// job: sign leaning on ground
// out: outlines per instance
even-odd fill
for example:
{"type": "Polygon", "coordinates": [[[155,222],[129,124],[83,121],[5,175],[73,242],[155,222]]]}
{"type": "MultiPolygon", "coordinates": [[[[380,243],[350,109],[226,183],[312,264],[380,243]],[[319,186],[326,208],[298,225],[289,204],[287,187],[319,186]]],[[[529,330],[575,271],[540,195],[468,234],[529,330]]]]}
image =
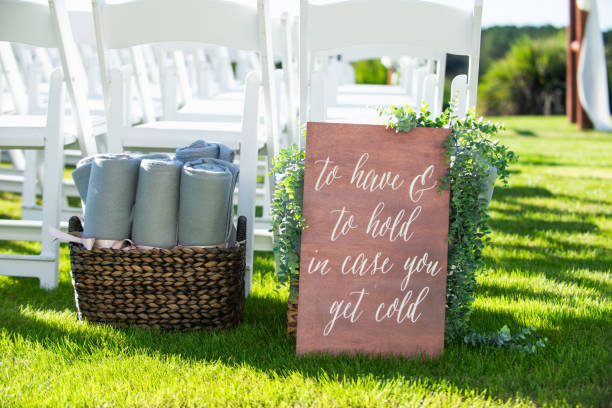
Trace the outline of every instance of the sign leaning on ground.
{"type": "Polygon", "coordinates": [[[302,235],[298,309],[297,354],[317,352],[338,353],[394,354],[408,357],[418,354],[437,355],[443,350],[446,294],[447,244],[449,216],[449,190],[439,191],[440,179],[447,171],[444,142],[450,133],[449,129],[417,128],[407,133],[397,133],[382,126],[309,122],[307,126],[307,136],[303,210],[307,226],[302,235]]]}

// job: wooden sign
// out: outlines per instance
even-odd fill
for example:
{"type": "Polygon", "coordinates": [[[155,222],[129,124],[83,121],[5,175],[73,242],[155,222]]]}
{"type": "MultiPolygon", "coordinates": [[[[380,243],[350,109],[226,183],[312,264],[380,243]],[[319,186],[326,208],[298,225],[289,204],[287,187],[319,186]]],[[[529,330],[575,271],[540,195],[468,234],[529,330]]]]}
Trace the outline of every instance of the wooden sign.
{"type": "Polygon", "coordinates": [[[303,209],[307,227],[302,234],[297,329],[297,353],[326,352],[333,354],[344,353],[391,354],[409,357],[419,353],[435,356],[443,350],[446,294],[447,244],[449,217],[449,190],[439,192],[440,178],[447,173],[443,144],[451,131],[447,129],[423,128],[397,133],[382,126],[310,122],[307,126],[307,136],[303,209]]]}

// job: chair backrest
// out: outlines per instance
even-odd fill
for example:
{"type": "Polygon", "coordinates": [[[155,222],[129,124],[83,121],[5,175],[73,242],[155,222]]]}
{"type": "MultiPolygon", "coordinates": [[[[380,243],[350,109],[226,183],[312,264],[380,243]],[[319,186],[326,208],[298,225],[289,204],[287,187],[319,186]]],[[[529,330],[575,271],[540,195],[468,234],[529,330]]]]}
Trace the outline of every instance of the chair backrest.
{"type": "Polygon", "coordinates": [[[57,35],[52,20],[48,4],[33,1],[11,0],[0,0],[0,40],[9,42],[26,44],[34,46],[49,48],[58,48],[58,43],[57,35]]]}
{"type": "Polygon", "coordinates": [[[68,14],[64,0],[51,0],[49,4],[27,0],[0,0],[0,41],[5,41],[47,48],[58,48],[65,79],[72,107],[80,145],[84,155],[91,155],[97,152],[91,129],[91,123],[87,106],[84,70],[72,34],[68,14]]]}
{"type": "Polygon", "coordinates": [[[165,42],[190,42],[214,44],[242,50],[259,50],[259,36],[251,34],[258,32],[258,9],[250,5],[219,0],[180,0],[169,2],[165,0],[137,0],[111,3],[104,0],[93,0],[100,8],[101,27],[100,28],[105,47],[113,49],[127,48],[136,45],[165,42]]]}
{"type": "Polygon", "coordinates": [[[108,76],[112,66],[108,57],[109,50],[117,50],[149,44],[162,44],[166,50],[173,50],[176,44],[192,44],[193,48],[205,44],[232,48],[237,50],[258,52],[265,63],[262,67],[262,79],[266,92],[272,75],[271,35],[269,31],[268,0],[252,0],[250,4],[239,3],[223,0],[141,0],[119,1],[93,0],[94,16],[98,49],[105,92],[108,100],[108,76]]]}
{"type": "Polygon", "coordinates": [[[313,69],[314,58],[321,55],[350,54],[364,50],[380,49],[380,55],[406,55],[435,58],[448,53],[468,56],[470,60],[468,77],[469,103],[471,107],[475,106],[478,75],[482,5],[483,0],[474,0],[474,5],[471,10],[459,8],[449,5],[419,0],[342,0],[321,4],[314,4],[307,0],[301,0],[300,15],[300,68],[301,92],[300,117],[304,123],[308,118],[308,99],[310,75],[313,69]]]}
{"type": "Polygon", "coordinates": [[[80,0],[67,0],[67,6],[71,28],[74,38],[79,45],[87,45],[95,47],[96,43],[91,2],[80,0]]]}
{"type": "Polygon", "coordinates": [[[268,0],[253,0],[252,5],[223,0],[134,0],[118,2],[108,2],[104,0],[93,0],[95,30],[108,111],[108,80],[111,67],[107,62],[108,50],[128,48],[140,45],[158,43],[195,43],[229,47],[237,50],[258,52],[262,61],[262,80],[268,140],[272,143],[276,140],[273,117],[273,103],[274,87],[272,79],[273,65],[268,0]]]}

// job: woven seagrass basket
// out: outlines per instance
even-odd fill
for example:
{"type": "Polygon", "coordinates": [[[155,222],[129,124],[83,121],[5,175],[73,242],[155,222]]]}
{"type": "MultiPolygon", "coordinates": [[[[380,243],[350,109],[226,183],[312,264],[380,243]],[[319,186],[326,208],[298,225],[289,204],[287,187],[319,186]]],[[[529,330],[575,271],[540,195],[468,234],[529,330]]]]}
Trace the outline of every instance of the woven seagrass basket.
{"type": "MultiPolygon", "coordinates": [[[[287,336],[291,337],[296,335],[297,329],[298,303],[299,294],[293,300],[289,298],[288,304],[287,321],[288,319],[287,328],[287,336]]],[[[293,276],[290,281],[290,290],[293,291],[295,287],[295,293],[298,293],[299,283],[299,278],[293,276]]]]}
{"type": "MultiPolygon", "coordinates": [[[[146,250],[86,249],[78,244],[70,243],[71,271],[79,320],[123,326],[177,330],[228,328],[236,325],[241,319],[244,305],[246,217],[239,217],[237,229],[237,247],[223,249],[217,248],[183,248],[146,250]]],[[[69,225],[69,232],[76,235],[83,231],[79,218],[71,217],[69,225]]]]}

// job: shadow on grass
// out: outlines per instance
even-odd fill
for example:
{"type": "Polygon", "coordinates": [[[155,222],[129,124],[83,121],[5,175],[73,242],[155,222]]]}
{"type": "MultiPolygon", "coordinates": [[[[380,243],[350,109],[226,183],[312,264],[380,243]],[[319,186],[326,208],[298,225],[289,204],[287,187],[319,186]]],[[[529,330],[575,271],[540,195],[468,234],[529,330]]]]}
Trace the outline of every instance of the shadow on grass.
{"type": "MultiPolygon", "coordinates": [[[[537,332],[538,337],[546,336],[559,339],[553,348],[547,348],[535,355],[525,355],[510,350],[475,348],[458,343],[447,345],[444,354],[435,360],[420,358],[409,360],[398,358],[372,358],[364,356],[313,356],[295,357],[295,340],[286,338],[286,302],[280,299],[254,296],[248,299],[243,323],[234,329],[222,331],[180,333],[137,329],[120,329],[83,324],[77,327],[60,325],[50,320],[22,313],[18,304],[28,304],[32,307],[42,306],[25,297],[18,296],[7,303],[0,313],[0,329],[11,335],[17,335],[50,349],[57,350],[70,343],[88,346],[71,348],[75,358],[88,358],[94,348],[116,357],[137,353],[179,356],[187,361],[219,361],[231,367],[250,366],[262,371],[272,378],[291,376],[295,371],[314,380],[328,378],[335,381],[356,380],[370,376],[379,381],[421,382],[435,389],[439,384],[450,383],[467,392],[487,393],[490,397],[502,400],[519,396],[551,405],[565,398],[570,403],[585,402],[580,392],[582,384],[593,386],[590,373],[574,375],[570,369],[563,380],[577,382],[571,390],[577,395],[569,395],[563,390],[566,384],[557,384],[556,391],[553,384],[560,379],[550,371],[550,359],[557,360],[559,355],[572,355],[573,361],[558,364],[575,364],[595,371],[602,368],[601,356],[588,352],[574,357],[575,339],[566,337],[561,342],[562,331],[580,328],[605,327],[603,319],[559,317],[553,321],[561,329],[537,332]],[[541,391],[551,386],[551,391],[543,396],[541,391]]],[[[522,325],[514,315],[505,312],[476,310],[473,319],[475,325],[484,331],[494,331],[506,324],[516,329],[522,325]]],[[[581,340],[603,342],[601,333],[590,332],[584,335],[581,340]]],[[[65,299],[61,303],[71,302],[71,296],[64,285],[54,294],[65,299]]],[[[590,397],[595,404],[601,396],[596,394],[590,397]]]]}
{"type": "Polygon", "coordinates": [[[570,212],[548,206],[526,203],[519,200],[523,198],[552,198],[573,202],[578,202],[588,205],[597,205],[607,209],[609,204],[606,200],[597,200],[564,194],[554,194],[545,188],[528,186],[498,187],[494,191],[492,211],[506,215],[509,218],[494,218],[490,220],[490,225],[493,229],[506,233],[514,233],[529,234],[535,231],[550,231],[576,233],[594,232],[598,230],[598,226],[594,223],[582,221],[540,220],[532,216],[539,214],[549,214],[561,216],[571,216],[580,219],[594,217],[612,218],[612,211],[578,211],[574,210],[570,212]],[[495,201],[516,206],[516,208],[496,208],[495,201]],[[526,213],[531,217],[525,217],[526,213]]]}
{"type": "Polygon", "coordinates": [[[551,198],[555,196],[551,191],[547,189],[542,187],[530,186],[520,186],[498,187],[494,188],[494,197],[496,200],[503,201],[509,198],[523,198],[527,197],[531,198],[535,197],[540,198],[551,198]]]}
{"type": "MultiPolygon", "coordinates": [[[[538,331],[536,336],[552,338],[548,347],[533,356],[502,349],[473,348],[460,343],[448,344],[444,354],[436,360],[390,358],[307,356],[295,357],[295,340],[285,337],[287,303],[282,297],[254,295],[247,300],[243,321],[236,329],[221,331],[181,333],[150,330],[101,327],[88,324],[78,325],[60,324],[32,313],[23,313],[21,305],[37,310],[74,311],[72,287],[64,275],[57,290],[49,293],[38,289],[38,281],[33,279],[13,279],[0,286],[0,331],[23,338],[51,350],[58,350],[68,343],[86,346],[70,348],[75,358],[88,358],[94,348],[116,356],[135,354],[179,356],[187,361],[218,361],[231,367],[250,366],[273,378],[290,376],[297,372],[316,381],[330,379],[335,381],[356,380],[372,377],[378,381],[422,382],[435,391],[442,384],[450,384],[466,392],[484,393],[501,401],[516,397],[554,405],[564,400],[569,404],[604,405],[609,397],[609,387],[606,383],[607,358],[605,341],[610,335],[609,316],[593,314],[588,316],[568,313],[548,316],[552,329],[538,331]]],[[[536,260],[507,257],[497,259],[509,271],[517,265],[527,274],[544,273],[547,278],[574,283],[600,291],[603,297],[610,289],[584,277],[577,277],[567,270],[567,263],[575,260],[554,256],[536,260]]],[[[570,232],[592,231],[596,224],[578,221],[558,222],[517,218],[513,220],[492,220],[493,228],[513,233],[524,233],[534,229],[570,232]]],[[[498,330],[503,324],[515,329],[524,325],[516,315],[505,311],[476,309],[472,317],[473,325],[484,332],[498,330]]],[[[496,190],[496,199],[514,200],[518,197],[552,198],[553,194],[546,188],[522,186],[496,190]]],[[[488,292],[489,296],[517,297],[543,300],[561,295],[528,290],[516,291],[492,285],[480,285],[477,290],[488,292]]],[[[577,261],[581,266],[593,270],[601,270],[602,259],[577,261]]],[[[558,243],[564,249],[580,250],[582,245],[558,243]]],[[[536,249],[535,253],[545,253],[543,248],[536,249]]],[[[527,210],[520,209],[516,214],[525,214],[527,210]]],[[[263,275],[272,273],[268,268],[263,275]]]]}
{"type": "MultiPolygon", "coordinates": [[[[519,203],[507,200],[506,203],[510,202],[519,206],[520,206],[520,210],[515,208],[492,208],[493,211],[510,216],[515,216],[519,213],[542,214],[552,214],[560,216],[567,216],[569,212],[551,207],[540,206],[531,204],[519,203]]],[[[579,211],[573,210],[571,215],[580,218],[591,217],[591,216],[607,218],[612,218],[612,211],[598,211],[594,212],[588,211],[579,211]]]]}
{"type": "Polygon", "coordinates": [[[531,130],[527,129],[512,128],[511,130],[512,130],[517,134],[521,136],[532,137],[538,136],[536,134],[536,133],[531,130]]]}
{"type": "MultiPolygon", "coordinates": [[[[364,356],[313,356],[295,357],[295,340],[285,336],[287,301],[279,296],[252,295],[247,301],[242,323],[234,329],[222,331],[205,331],[181,333],[152,330],[116,328],[85,323],[81,325],[62,324],[50,319],[23,312],[22,305],[27,305],[29,310],[56,311],[74,310],[72,287],[64,275],[57,290],[49,292],[38,289],[37,279],[13,279],[0,288],[0,330],[10,335],[17,335],[51,350],[61,350],[64,344],[88,345],[69,349],[75,358],[88,358],[94,350],[103,350],[106,354],[118,357],[135,353],[179,356],[187,361],[219,361],[231,367],[249,366],[264,372],[272,378],[287,377],[297,372],[316,381],[327,378],[338,381],[372,378],[378,381],[422,382],[435,391],[440,384],[449,383],[467,392],[485,393],[490,397],[501,400],[517,397],[531,399],[540,403],[554,404],[564,399],[570,403],[587,402],[584,398],[590,399],[592,404],[600,404],[605,384],[589,396],[582,394],[587,386],[592,387],[595,376],[590,371],[602,370],[605,363],[605,356],[599,355],[606,347],[595,348],[596,352],[575,355],[578,339],[565,334],[592,328],[606,329],[608,322],[605,316],[595,317],[552,316],[552,321],[558,329],[538,331],[536,336],[553,338],[554,346],[546,348],[537,354],[529,355],[502,349],[475,348],[459,343],[447,344],[444,354],[435,360],[420,358],[409,360],[398,358],[372,358],[364,356]],[[576,373],[566,366],[570,364],[588,368],[589,372],[576,373]],[[551,367],[552,359],[557,370],[565,367],[565,377],[559,377],[551,367]],[[574,359],[570,362],[558,356],[570,356],[574,359]]],[[[515,329],[524,325],[510,312],[475,309],[473,320],[474,326],[485,332],[498,330],[503,324],[515,329]]],[[[607,337],[596,331],[581,333],[580,341],[601,343],[607,337]]],[[[497,287],[482,286],[478,290],[488,291],[489,295],[510,296],[507,290],[497,287]]],[[[548,295],[529,291],[517,295],[546,300],[548,295]]],[[[265,271],[264,276],[273,272],[265,271]]]]}
{"type": "MultiPolygon", "coordinates": [[[[537,290],[532,287],[527,288],[514,286],[504,287],[493,284],[479,283],[477,289],[478,293],[488,297],[495,297],[519,300],[524,299],[543,301],[550,301],[565,297],[565,302],[561,301],[560,303],[567,303],[567,300],[571,301],[575,296],[572,294],[561,294],[548,291],[543,291],[537,290]]],[[[612,296],[612,287],[607,284],[598,285],[586,278],[573,279],[570,274],[561,274],[561,277],[555,273],[552,279],[568,283],[578,283],[583,286],[587,286],[595,290],[596,295],[590,297],[612,296]]],[[[600,328],[609,327],[609,323],[605,318],[592,323],[599,323],[600,328]]],[[[564,321],[552,319],[556,325],[562,325],[564,321]]],[[[546,277],[550,279],[550,274],[545,273],[546,277]]],[[[584,298],[589,296],[582,296],[584,298]]]]}
{"type": "Polygon", "coordinates": [[[598,231],[598,225],[589,222],[577,221],[550,221],[533,218],[508,218],[502,219],[499,218],[495,219],[491,219],[489,223],[490,227],[494,230],[509,234],[513,234],[529,235],[538,232],[549,231],[571,233],[588,233],[598,231]]]}
{"type": "Polygon", "coordinates": [[[612,168],[612,165],[602,162],[592,163],[594,162],[573,162],[569,161],[565,162],[557,160],[557,157],[537,154],[529,153],[522,153],[519,160],[519,164],[523,166],[548,167],[584,168],[590,168],[607,169],[612,168]]]}
{"type": "Polygon", "coordinates": [[[554,255],[548,257],[542,258],[502,257],[495,262],[487,261],[487,265],[494,267],[503,266],[503,270],[510,271],[520,269],[523,274],[530,276],[543,275],[548,279],[555,281],[575,284],[582,287],[589,288],[601,293],[602,296],[612,296],[612,285],[601,281],[597,281],[584,276],[580,276],[575,270],[586,270],[593,272],[610,273],[612,262],[612,257],[585,259],[580,260],[554,255]]]}

